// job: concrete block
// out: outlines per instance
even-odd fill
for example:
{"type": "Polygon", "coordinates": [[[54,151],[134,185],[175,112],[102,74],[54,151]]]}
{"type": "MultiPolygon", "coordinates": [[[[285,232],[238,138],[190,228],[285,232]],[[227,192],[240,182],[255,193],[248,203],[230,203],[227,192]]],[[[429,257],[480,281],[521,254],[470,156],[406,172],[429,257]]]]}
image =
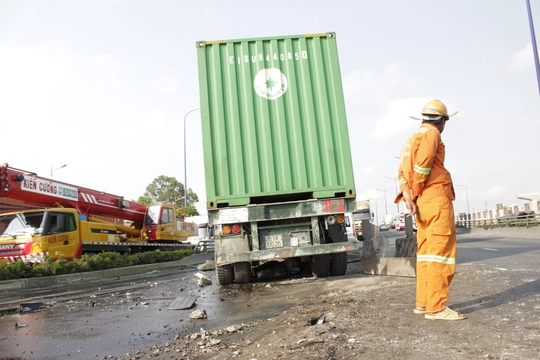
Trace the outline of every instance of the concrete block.
{"type": "Polygon", "coordinates": [[[376,257],[377,253],[377,251],[372,240],[365,240],[363,241],[362,250],[362,257],[365,258],[369,258],[376,257]]]}
{"type": "Polygon", "coordinates": [[[379,275],[404,276],[405,277],[416,277],[416,257],[390,257],[384,258],[373,257],[369,258],[363,258],[362,263],[362,271],[364,274],[379,275]]]}
{"type": "Polygon", "coordinates": [[[415,257],[417,250],[417,243],[416,236],[414,235],[410,237],[400,238],[396,239],[395,246],[396,248],[395,253],[395,257],[415,257]]]}

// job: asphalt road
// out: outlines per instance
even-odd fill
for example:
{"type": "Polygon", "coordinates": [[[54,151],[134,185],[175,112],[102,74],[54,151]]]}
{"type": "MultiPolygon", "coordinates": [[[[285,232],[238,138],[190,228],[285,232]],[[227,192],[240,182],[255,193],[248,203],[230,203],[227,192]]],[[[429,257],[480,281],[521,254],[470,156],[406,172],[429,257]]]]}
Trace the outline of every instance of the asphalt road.
{"type": "MultiPolygon", "coordinates": [[[[42,299],[47,306],[38,312],[20,315],[5,315],[0,318],[0,359],[53,359],[66,358],[77,359],[104,358],[110,355],[117,356],[157,343],[163,343],[197,331],[202,327],[209,329],[271,318],[294,306],[302,305],[302,300],[313,296],[313,288],[321,279],[277,280],[244,286],[218,287],[213,271],[204,274],[214,281],[212,285],[199,287],[195,269],[191,268],[149,273],[115,280],[101,280],[77,285],[80,291],[70,294],[69,284],[55,297],[42,299]],[[168,310],[169,306],[177,297],[197,296],[194,308],[186,310],[168,310]],[[206,309],[208,320],[192,320],[189,316],[194,309],[206,309]],[[274,291],[265,291],[270,286],[274,291]]],[[[489,340],[490,329],[499,329],[502,321],[515,336],[503,344],[529,359],[531,343],[540,344],[540,236],[497,236],[487,233],[459,233],[458,238],[458,260],[456,277],[451,296],[451,307],[470,316],[469,328],[478,322],[478,333],[485,333],[489,342],[486,347],[504,346],[489,340]],[[520,344],[527,351],[519,352],[520,344]]],[[[410,298],[413,279],[407,278],[363,275],[356,262],[346,276],[324,279],[325,287],[345,282],[386,284],[390,280],[400,289],[407,289],[403,296],[389,291],[387,300],[378,300],[381,314],[395,306],[398,298],[410,298]]],[[[403,236],[403,232],[390,231],[382,233],[392,248],[395,238],[403,236]]],[[[411,328],[399,331],[415,331],[411,322],[411,328]]]]}

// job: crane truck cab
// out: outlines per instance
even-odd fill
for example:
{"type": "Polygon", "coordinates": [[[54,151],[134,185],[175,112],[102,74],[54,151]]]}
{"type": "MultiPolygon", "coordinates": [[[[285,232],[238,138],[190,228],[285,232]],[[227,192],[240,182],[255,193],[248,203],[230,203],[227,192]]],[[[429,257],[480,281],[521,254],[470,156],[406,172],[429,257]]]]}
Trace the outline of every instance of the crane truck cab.
{"type": "Polygon", "coordinates": [[[118,232],[114,225],[105,223],[83,221],[79,220],[79,214],[76,209],[54,208],[55,209],[30,210],[22,212],[8,213],[0,215],[0,259],[14,260],[19,259],[29,262],[42,262],[45,255],[70,260],[81,257],[83,250],[83,239],[91,238],[94,242],[111,243],[120,243],[118,232]]]}

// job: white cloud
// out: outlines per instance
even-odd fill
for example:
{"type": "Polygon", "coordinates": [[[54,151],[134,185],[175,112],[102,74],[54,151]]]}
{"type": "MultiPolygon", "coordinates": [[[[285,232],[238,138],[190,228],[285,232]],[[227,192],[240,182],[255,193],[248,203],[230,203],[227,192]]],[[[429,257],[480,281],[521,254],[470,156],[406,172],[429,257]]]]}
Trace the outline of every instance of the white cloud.
{"type": "MultiPolygon", "coordinates": [[[[375,189],[369,189],[359,194],[357,194],[357,200],[362,200],[375,199],[379,199],[379,200],[383,198],[383,196],[381,192],[375,189]]],[[[375,208],[375,204],[373,202],[373,208],[375,208]]]]}
{"type": "Polygon", "coordinates": [[[95,56],[94,59],[95,64],[104,69],[109,70],[117,71],[122,69],[124,68],[124,64],[114,56],[110,54],[106,53],[104,54],[100,54],[95,56]]]}
{"type": "Polygon", "coordinates": [[[420,82],[419,78],[409,75],[403,65],[399,63],[392,63],[387,65],[380,71],[367,70],[363,71],[358,71],[354,70],[348,73],[343,80],[343,85],[345,96],[348,102],[355,103],[378,103],[392,97],[391,95],[396,88],[402,84],[410,84],[420,82]]]}
{"type": "Polygon", "coordinates": [[[211,22],[215,21],[220,17],[220,13],[216,8],[209,6],[205,6],[202,13],[201,20],[202,18],[204,22],[211,22]]]}
{"type": "Polygon", "coordinates": [[[428,99],[424,98],[410,98],[406,99],[402,99],[390,102],[387,107],[387,113],[376,122],[375,128],[371,133],[372,137],[378,140],[385,140],[393,137],[419,125],[421,123],[408,117],[411,115],[419,116],[420,111],[428,99]]]}
{"type": "Polygon", "coordinates": [[[369,166],[363,169],[364,174],[365,173],[370,173],[374,171],[375,169],[373,167],[369,166]]]}
{"type": "Polygon", "coordinates": [[[489,196],[496,197],[498,197],[506,193],[508,189],[508,185],[506,184],[499,184],[497,185],[492,187],[488,189],[488,192],[489,196]]]}
{"type": "Polygon", "coordinates": [[[528,44],[522,49],[512,55],[511,62],[507,66],[507,71],[519,71],[527,68],[533,66],[534,62],[532,44],[528,44]]]}
{"type": "Polygon", "coordinates": [[[176,80],[172,77],[164,75],[160,75],[158,79],[157,79],[152,83],[152,87],[164,92],[168,92],[169,93],[177,91],[178,88],[176,80]]]}
{"type": "MultiPolygon", "coordinates": [[[[199,201],[199,202],[195,204],[196,207],[200,215],[207,215],[206,200],[206,186],[205,182],[200,182],[193,186],[189,184],[189,178],[188,181],[188,188],[190,188],[198,195],[199,201]]],[[[184,178],[179,181],[184,182],[184,178]]]]}
{"type": "Polygon", "coordinates": [[[58,82],[64,75],[64,65],[37,47],[21,48],[14,48],[0,45],[0,103],[0,119],[7,119],[12,125],[19,122],[28,125],[39,123],[43,124],[50,119],[50,103],[55,94],[58,82]]]}
{"type": "Polygon", "coordinates": [[[114,130],[131,138],[131,139],[138,138],[144,139],[148,137],[152,133],[160,132],[162,130],[164,122],[164,114],[162,110],[154,110],[140,122],[132,123],[125,123],[121,125],[121,129],[114,130]]]}

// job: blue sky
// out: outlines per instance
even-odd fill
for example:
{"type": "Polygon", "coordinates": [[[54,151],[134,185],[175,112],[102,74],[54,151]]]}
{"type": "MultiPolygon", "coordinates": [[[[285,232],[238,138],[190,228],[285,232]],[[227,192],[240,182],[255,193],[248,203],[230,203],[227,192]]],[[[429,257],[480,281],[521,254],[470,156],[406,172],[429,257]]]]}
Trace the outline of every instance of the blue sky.
{"type": "MultiPolygon", "coordinates": [[[[447,151],[446,163],[457,185],[456,213],[466,211],[466,186],[471,210],[493,209],[497,204],[524,204],[515,195],[540,191],[540,166],[537,155],[540,130],[540,104],[525,1],[386,1],[276,1],[268,2],[211,0],[188,4],[182,1],[20,1],[0,0],[0,131],[2,135],[1,162],[48,177],[52,168],[68,165],[54,172],[54,179],[136,199],[158,175],[168,175],[184,183],[183,120],[188,112],[199,107],[196,53],[196,40],[237,39],[334,31],[337,35],[358,199],[373,198],[382,214],[385,190],[388,212],[394,212],[395,181],[387,177],[396,177],[400,148],[419,123],[407,117],[418,113],[429,98],[439,98],[458,114],[448,123],[443,135],[447,151]]],[[[187,115],[187,184],[204,200],[204,174],[199,111],[187,115]]],[[[540,1],[531,0],[533,19],[540,26],[540,1]]],[[[205,212],[202,201],[198,210],[205,212]]]]}

